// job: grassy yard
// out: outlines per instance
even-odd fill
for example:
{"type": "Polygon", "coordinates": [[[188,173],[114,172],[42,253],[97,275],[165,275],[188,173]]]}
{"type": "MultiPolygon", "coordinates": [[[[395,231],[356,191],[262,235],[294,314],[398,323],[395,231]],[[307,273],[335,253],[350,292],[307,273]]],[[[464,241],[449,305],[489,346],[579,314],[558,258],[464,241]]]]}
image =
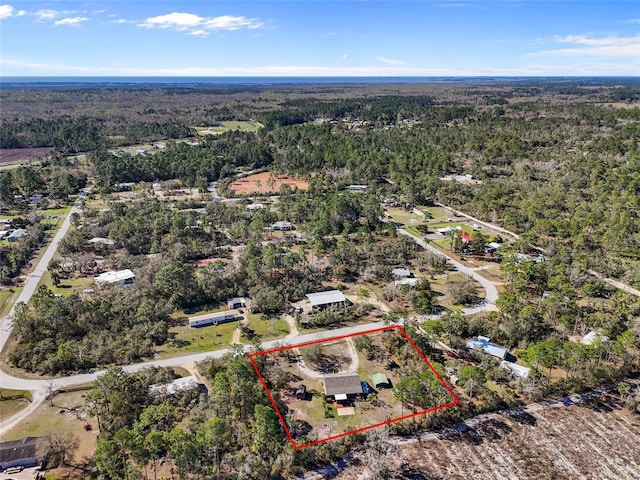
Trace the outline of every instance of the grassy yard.
{"type": "Polygon", "coordinates": [[[3,422],[8,419],[21,410],[27,407],[31,401],[32,398],[30,392],[23,390],[18,390],[0,389],[0,422],[3,422]]]}
{"type": "Polygon", "coordinates": [[[84,407],[84,397],[88,391],[83,390],[59,394],[53,397],[53,406],[46,400],[33,414],[26,418],[10,431],[2,436],[4,441],[15,440],[28,436],[42,436],[58,431],[70,432],[78,436],[81,444],[92,443],[95,449],[95,439],[97,435],[97,424],[94,418],[85,418],[84,407]],[[83,429],[86,421],[94,427],[88,432],[83,429]]]}
{"type": "Polygon", "coordinates": [[[69,295],[73,293],[81,293],[86,288],[92,288],[94,285],[93,279],[86,277],[65,279],[61,279],[60,283],[57,287],[53,285],[49,271],[47,271],[42,277],[40,281],[40,285],[45,285],[56,295],[69,295]]]}
{"type": "Polygon", "coordinates": [[[22,287],[12,287],[13,292],[6,290],[0,290],[0,317],[8,314],[13,304],[20,294],[22,290],[22,287]]]}
{"type": "Polygon", "coordinates": [[[230,346],[234,331],[239,322],[235,321],[215,326],[214,325],[200,328],[193,328],[186,326],[173,327],[169,329],[169,333],[172,339],[158,349],[159,358],[168,358],[177,354],[186,354],[195,353],[224,348],[230,346]]]}
{"type": "Polygon", "coordinates": [[[54,209],[40,210],[42,211],[40,213],[44,216],[59,215],[57,216],[65,215],[69,213],[72,207],[70,204],[69,206],[54,209]]]}
{"type": "Polygon", "coordinates": [[[266,319],[260,314],[248,314],[247,317],[249,325],[254,331],[263,341],[286,336],[289,332],[289,326],[282,318],[272,319],[266,319]]]}

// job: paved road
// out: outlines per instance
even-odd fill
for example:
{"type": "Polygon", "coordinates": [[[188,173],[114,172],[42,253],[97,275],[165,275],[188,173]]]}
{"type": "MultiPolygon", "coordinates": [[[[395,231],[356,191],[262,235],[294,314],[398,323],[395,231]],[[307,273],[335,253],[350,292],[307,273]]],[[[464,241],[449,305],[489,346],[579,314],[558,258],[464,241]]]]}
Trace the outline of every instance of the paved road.
{"type": "Polygon", "coordinates": [[[467,267],[459,262],[445,255],[437,249],[420,238],[403,229],[397,229],[398,233],[405,235],[411,238],[422,247],[436,254],[445,258],[449,264],[454,266],[458,270],[470,276],[479,283],[485,290],[485,300],[483,305],[471,307],[463,309],[462,314],[469,315],[494,308],[495,303],[498,298],[498,292],[496,286],[489,280],[477,273],[474,269],[467,267]]]}
{"type": "MultiPolygon", "coordinates": [[[[78,212],[80,205],[92,187],[88,187],[83,190],[79,199],[68,214],[35,268],[28,277],[22,290],[8,316],[1,319],[0,324],[0,352],[3,350],[10,336],[13,326],[12,320],[16,305],[20,302],[27,303],[37,288],[42,276],[46,271],[49,263],[57,250],[60,242],[66,234],[71,224],[72,213],[78,212]]],[[[32,403],[25,409],[20,412],[15,416],[0,424],[0,436],[23,418],[35,411],[46,395],[48,380],[31,380],[39,383],[28,383],[23,387],[23,379],[11,376],[0,370],[0,387],[21,390],[30,390],[32,394],[32,403]]]]}
{"type": "MultiPolygon", "coordinates": [[[[91,187],[89,187],[83,190],[80,198],[72,208],[39,261],[35,268],[29,275],[24,285],[23,289],[7,317],[3,318],[0,322],[0,351],[2,351],[11,333],[13,326],[12,320],[16,305],[21,302],[27,303],[37,288],[41,278],[47,270],[48,265],[58,248],[59,244],[66,234],[71,224],[71,218],[72,214],[78,212],[82,201],[86,196],[91,187]]],[[[1,381],[0,386],[6,386],[1,381]]]]}

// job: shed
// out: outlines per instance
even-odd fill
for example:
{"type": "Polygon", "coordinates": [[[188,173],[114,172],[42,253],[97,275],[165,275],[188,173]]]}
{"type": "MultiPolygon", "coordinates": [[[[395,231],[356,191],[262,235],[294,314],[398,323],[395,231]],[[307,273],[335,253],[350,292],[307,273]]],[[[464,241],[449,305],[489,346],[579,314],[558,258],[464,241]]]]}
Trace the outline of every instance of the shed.
{"type": "Polygon", "coordinates": [[[306,392],[307,390],[305,385],[301,384],[296,388],[295,397],[296,399],[303,400],[306,398],[306,392]]]}
{"type": "Polygon", "coordinates": [[[362,382],[357,374],[334,374],[326,375],[322,380],[325,395],[332,396],[337,400],[346,400],[350,396],[359,396],[363,394],[362,382]]]}
{"type": "Polygon", "coordinates": [[[373,384],[376,389],[385,389],[392,388],[391,382],[387,376],[383,373],[375,373],[371,376],[373,384]]]}
{"type": "Polygon", "coordinates": [[[227,300],[227,304],[229,309],[250,308],[251,299],[247,297],[228,297],[227,300]]]}
{"type": "Polygon", "coordinates": [[[312,308],[322,309],[332,305],[346,306],[348,305],[348,301],[342,292],[338,290],[329,290],[331,291],[320,292],[308,294],[306,296],[309,300],[311,304],[312,308]]]}

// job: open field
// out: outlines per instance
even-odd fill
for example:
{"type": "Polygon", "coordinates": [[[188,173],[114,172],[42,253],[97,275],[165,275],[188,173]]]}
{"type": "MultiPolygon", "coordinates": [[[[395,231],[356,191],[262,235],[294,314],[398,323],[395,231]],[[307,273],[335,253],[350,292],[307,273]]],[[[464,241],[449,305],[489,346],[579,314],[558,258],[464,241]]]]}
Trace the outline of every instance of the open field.
{"type": "MultiPolygon", "coordinates": [[[[453,432],[449,435],[423,434],[420,442],[392,439],[383,457],[372,458],[363,454],[359,456],[375,470],[377,464],[386,464],[391,468],[388,478],[461,479],[493,480],[497,478],[508,480],[579,479],[584,480],[632,480],[640,477],[640,420],[622,407],[616,397],[606,396],[583,404],[576,404],[532,412],[523,412],[519,415],[486,415],[487,420],[462,432],[453,432]]],[[[341,480],[356,478],[363,480],[374,478],[372,469],[361,464],[346,469],[334,478],[341,480]]]]}
{"type": "Polygon", "coordinates": [[[29,160],[50,154],[52,149],[49,147],[40,147],[38,148],[27,148],[5,149],[0,149],[0,164],[17,163],[25,163],[29,160]]]}
{"type": "Polygon", "coordinates": [[[254,132],[259,130],[262,126],[260,123],[252,121],[221,121],[217,126],[199,127],[193,127],[199,135],[214,135],[223,133],[230,130],[238,130],[246,132],[254,132]]]}
{"type": "Polygon", "coordinates": [[[309,182],[302,178],[288,175],[284,176],[278,176],[270,172],[261,172],[236,180],[229,185],[229,190],[239,195],[256,194],[274,194],[279,192],[280,187],[284,184],[288,184],[293,189],[307,190],[309,186],[309,182]]]}

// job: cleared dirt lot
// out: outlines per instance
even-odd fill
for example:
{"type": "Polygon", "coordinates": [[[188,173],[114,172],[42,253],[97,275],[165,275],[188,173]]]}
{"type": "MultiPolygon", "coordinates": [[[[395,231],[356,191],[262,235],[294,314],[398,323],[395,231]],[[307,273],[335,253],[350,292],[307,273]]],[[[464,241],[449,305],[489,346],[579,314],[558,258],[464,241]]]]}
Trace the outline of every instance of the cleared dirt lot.
{"type": "MultiPolygon", "coordinates": [[[[583,404],[549,409],[517,416],[500,415],[470,429],[463,433],[458,433],[442,438],[429,438],[420,442],[400,444],[388,449],[387,459],[377,458],[377,462],[389,462],[394,466],[389,478],[436,479],[538,480],[547,479],[615,480],[640,479],[640,418],[623,409],[615,397],[608,396],[583,404]]],[[[374,478],[364,454],[362,464],[345,469],[336,478],[340,480],[374,478]]]]}
{"type": "Polygon", "coordinates": [[[286,175],[282,176],[273,175],[269,172],[261,172],[236,180],[229,185],[229,189],[238,195],[255,194],[275,194],[279,192],[281,185],[287,184],[293,189],[307,190],[309,186],[309,182],[303,178],[286,175]]]}

